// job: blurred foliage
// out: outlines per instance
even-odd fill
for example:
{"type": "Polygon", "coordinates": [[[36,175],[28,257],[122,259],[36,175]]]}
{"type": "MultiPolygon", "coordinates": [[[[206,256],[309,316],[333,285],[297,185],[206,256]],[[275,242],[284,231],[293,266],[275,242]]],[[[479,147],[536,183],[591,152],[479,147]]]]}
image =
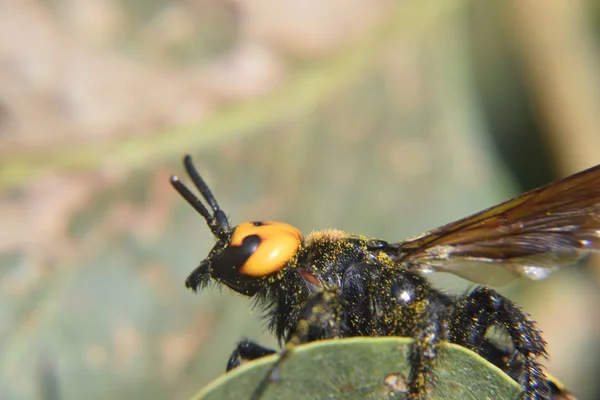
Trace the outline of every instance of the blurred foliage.
{"type": "MultiPolygon", "coordinates": [[[[267,219],[288,221],[306,232],[331,227],[397,241],[486,207],[528,188],[600,162],[599,7],[592,1],[549,0],[542,6],[517,0],[489,3],[449,0],[432,3],[354,0],[266,2],[199,0],[125,2],[121,0],[25,0],[0,3],[0,335],[0,399],[187,398],[222,372],[236,341],[246,336],[268,345],[275,344],[247,300],[215,289],[194,297],[182,284],[213,243],[202,219],[169,188],[169,174],[184,171],[178,160],[185,153],[191,153],[233,222],[267,219]]],[[[539,284],[523,282],[504,290],[538,321],[550,346],[549,370],[583,399],[598,394],[600,318],[598,314],[600,270],[593,261],[587,266],[565,269],[539,284]]],[[[464,283],[440,281],[446,287],[463,291],[464,283]]]]}

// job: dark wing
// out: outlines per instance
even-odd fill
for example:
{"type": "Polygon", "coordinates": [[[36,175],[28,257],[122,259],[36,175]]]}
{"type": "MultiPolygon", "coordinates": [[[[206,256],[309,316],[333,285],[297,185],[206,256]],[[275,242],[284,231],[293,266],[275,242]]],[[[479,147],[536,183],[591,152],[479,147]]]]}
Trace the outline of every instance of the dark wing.
{"type": "Polygon", "coordinates": [[[542,279],[558,267],[574,263],[590,252],[600,250],[600,165],[598,165],[527,193],[485,210],[397,244],[400,250],[397,258],[409,269],[424,272],[449,272],[478,283],[503,284],[515,278],[526,277],[533,279],[542,279]]]}

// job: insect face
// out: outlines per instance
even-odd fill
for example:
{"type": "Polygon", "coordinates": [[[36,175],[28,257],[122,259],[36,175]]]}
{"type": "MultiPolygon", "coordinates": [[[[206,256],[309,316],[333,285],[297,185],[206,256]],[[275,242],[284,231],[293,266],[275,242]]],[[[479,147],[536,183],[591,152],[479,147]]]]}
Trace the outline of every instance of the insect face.
{"type": "Polygon", "coordinates": [[[209,254],[191,274],[186,281],[186,287],[196,290],[208,285],[212,279],[224,284],[236,292],[249,296],[253,296],[268,283],[270,279],[295,258],[303,240],[301,232],[296,228],[288,224],[270,221],[260,222],[245,222],[231,229],[225,214],[219,207],[214,197],[205,182],[192,166],[190,156],[185,156],[184,163],[187,171],[199,191],[213,211],[212,215],[201,201],[176,177],[172,176],[171,183],[176,189],[205,219],[215,238],[216,242],[209,254]]]}
{"type": "Polygon", "coordinates": [[[208,284],[211,278],[226,285],[237,292],[249,296],[253,296],[269,282],[282,268],[293,260],[302,242],[302,234],[294,227],[285,223],[271,222],[267,221],[242,223],[233,229],[228,241],[218,240],[206,259],[202,261],[200,265],[189,277],[186,282],[186,286],[195,290],[208,284]]]}

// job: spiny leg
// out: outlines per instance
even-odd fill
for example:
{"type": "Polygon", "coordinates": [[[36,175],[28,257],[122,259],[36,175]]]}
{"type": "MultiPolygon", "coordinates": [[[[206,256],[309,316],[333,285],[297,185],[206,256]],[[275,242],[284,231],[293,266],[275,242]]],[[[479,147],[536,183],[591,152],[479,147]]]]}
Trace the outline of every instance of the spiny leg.
{"type": "Polygon", "coordinates": [[[405,271],[399,271],[390,269],[376,282],[390,282],[389,292],[392,298],[384,308],[384,326],[394,326],[394,330],[386,331],[385,335],[402,336],[411,336],[414,340],[411,349],[408,400],[418,400],[426,398],[432,387],[434,380],[434,373],[439,351],[439,343],[445,336],[441,322],[442,312],[446,302],[444,297],[433,289],[429,285],[421,276],[405,271]]]}
{"type": "Polygon", "coordinates": [[[242,361],[250,361],[272,354],[276,353],[276,350],[272,349],[262,346],[255,342],[246,339],[239,342],[236,348],[232,353],[230,357],[228,362],[226,371],[229,371],[239,366],[242,361]]]}
{"type": "Polygon", "coordinates": [[[287,339],[286,344],[280,355],[279,359],[273,364],[261,382],[252,395],[251,400],[258,400],[262,395],[270,383],[278,380],[279,369],[281,365],[292,353],[295,346],[321,339],[340,337],[340,314],[341,306],[339,302],[339,298],[336,291],[324,291],[313,294],[307,301],[300,315],[295,330],[290,332],[287,339]]]}
{"type": "Polygon", "coordinates": [[[276,380],[279,366],[292,353],[295,346],[317,340],[340,337],[340,332],[341,324],[339,319],[341,307],[337,292],[324,290],[313,295],[307,300],[294,331],[291,331],[280,357],[272,368],[269,380],[276,380]]]}
{"type": "Polygon", "coordinates": [[[426,398],[431,388],[434,378],[434,370],[437,357],[439,351],[440,333],[440,328],[435,322],[418,329],[420,330],[414,336],[414,341],[411,350],[411,368],[409,378],[409,389],[408,400],[418,400],[426,398]]]}
{"type": "Polygon", "coordinates": [[[524,390],[521,398],[529,400],[545,400],[550,398],[550,390],[545,376],[542,371],[541,365],[535,360],[540,357],[546,357],[545,343],[540,332],[529,318],[513,303],[505,297],[486,287],[479,287],[468,294],[460,298],[450,307],[446,318],[448,330],[449,341],[479,352],[485,341],[485,336],[492,326],[501,325],[511,338],[514,348],[523,358],[523,371],[519,380],[524,390]]]}

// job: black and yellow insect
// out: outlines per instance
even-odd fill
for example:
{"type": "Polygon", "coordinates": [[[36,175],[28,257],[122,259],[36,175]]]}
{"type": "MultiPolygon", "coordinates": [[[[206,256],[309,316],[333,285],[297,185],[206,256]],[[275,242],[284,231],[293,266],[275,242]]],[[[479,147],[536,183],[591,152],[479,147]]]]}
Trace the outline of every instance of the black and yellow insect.
{"type": "MultiPolygon", "coordinates": [[[[185,156],[184,163],[187,172],[207,204],[208,208],[174,175],[171,184],[206,221],[217,242],[208,255],[186,280],[186,286],[196,291],[212,283],[223,284],[237,292],[256,299],[265,310],[269,326],[281,343],[305,343],[322,339],[361,336],[402,336],[414,338],[407,399],[424,399],[432,383],[440,341],[452,342],[473,350],[505,371],[522,385],[524,400],[571,398],[564,388],[545,375],[538,358],[546,356],[546,345],[538,328],[513,302],[486,286],[478,286],[460,297],[446,294],[432,287],[422,274],[436,271],[449,272],[480,284],[501,284],[515,278],[543,279],[558,267],[576,262],[591,251],[600,250],[600,165],[581,172],[465,218],[404,241],[389,242],[334,230],[316,231],[305,237],[293,226],[278,222],[246,222],[232,228],[207,185],[193,165],[190,156],[185,156]],[[487,335],[491,327],[501,327],[510,340],[511,346],[501,346],[487,335]]],[[[246,340],[239,343],[228,362],[227,370],[234,368],[244,360],[251,360],[276,352],[246,340]]]]}

